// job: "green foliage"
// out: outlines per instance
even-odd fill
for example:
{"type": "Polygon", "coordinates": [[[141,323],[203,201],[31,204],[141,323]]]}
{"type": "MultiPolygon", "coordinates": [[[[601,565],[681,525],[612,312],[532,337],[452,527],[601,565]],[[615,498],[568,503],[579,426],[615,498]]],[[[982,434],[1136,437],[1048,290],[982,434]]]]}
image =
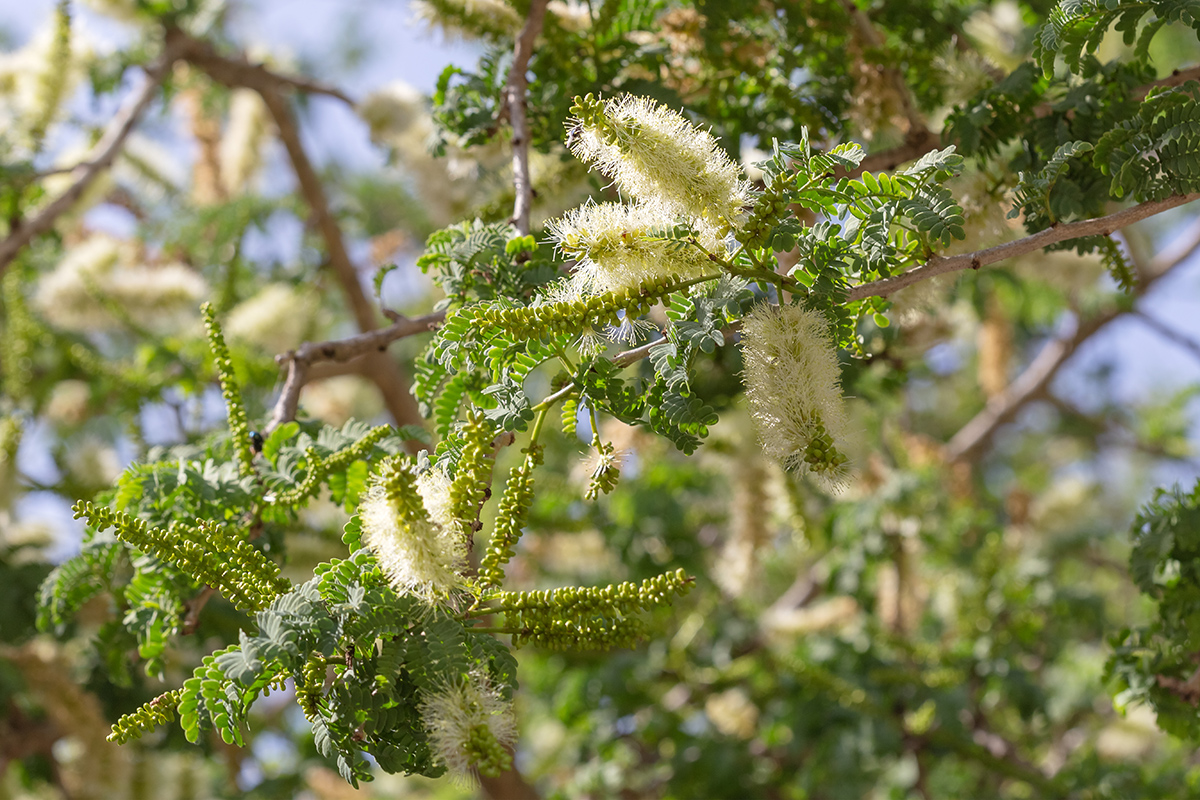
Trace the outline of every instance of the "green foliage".
{"type": "Polygon", "coordinates": [[[1200,646],[1200,483],[1188,494],[1180,489],[1162,490],[1140,511],[1132,526],[1133,548],[1130,558],[1130,575],[1140,590],[1156,604],[1156,615],[1149,625],[1120,631],[1112,637],[1113,654],[1106,669],[1118,692],[1116,702],[1122,707],[1141,702],[1149,704],[1156,712],[1160,727],[1178,736],[1193,739],[1200,735],[1200,716],[1196,709],[1196,667],[1193,655],[1200,646]]]}
{"type": "Polygon", "coordinates": [[[1007,216],[1011,219],[1024,214],[1027,227],[1037,229],[1048,227],[1069,216],[1075,211],[1068,200],[1065,205],[1061,195],[1052,197],[1053,189],[1066,170],[1070,159],[1093,150],[1093,145],[1082,141],[1072,141],[1060,146],[1042,169],[1035,174],[1020,173],[1013,210],[1007,216]]]}
{"type": "MultiPolygon", "coordinates": [[[[390,168],[363,178],[331,165],[322,176],[333,215],[306,206],[314,190],[262,198],[252,187],[177,186],[147,159],[125,156],[140,183],[104,191],[135,211],[138,259],[182,261],[213,290],[203,312],[212,370],[197,326],[180,322],[163,335],[111,297],[94,298],[119,328],[71,333],[42,320],[41,284],[90,232],[64,219],[8,267],[0,292],[0,528],[9,526],[9,497],[36,490],[71,498],[86,527],[80,553],[55,566],[23,562],[38,547],[3,535],[0,574],[9,597],[42,576],[38,626],[78,642],[62,650],[101,698],[114,743],[140,740],[147,762],[187,741],[244,745],[262,768],[256,736],[281,735],[289,764],[246,792],[266,798],[316,792],[300,775],[323,758],[354,786],[380,772],[439,776],[452,769],[494,776],[516,765],[537,788],[562,796],[663,796],[1175,797],[1200,785],[1185,748],[1152,740],[1137,758],[1119,763],[1098,744],[1117,723],[1100,711],[1102,642],[1118,629],[1108,673],[1122,706],[1147,700],[1167,731],[1197,738],[1195,543],[1200,492],[1161,495],[1137,518],[1131,576],[1108,534],[1136,489],[1098,485],[1076,502],[1069,482],[1121,448],[1187,459],[1187,400],[1084,419],[1050,388],[1035,423],[1009,426],[951,466],[941,445],[1012,393],[980,392],[961,355],[1008,380],[1069,306],[1084,320],[1102,288],[1091,275],[1059,287],[1052,269],[991,270],[942,288],[917,315],[878,297],[848,302],[856,287],[897,276],[1005,230],[990,212],[1009,189],[1029,232],[1109,212],[1113,200],[1149,201],[1198,191],[1197,84],[1146,90],[1167,65],[1149,61],[1188,52],[1197,25],[1194,2],[1060,2],[1034,42],[996,7],[926,2],[765,4],[750,0],[612,0],[551,4],[529,66],[528,131],[510,131],[503,94],[527,4],[434,2],[425,10],[484,43],[477,66],[445,69],[432,99],[433,145],[488,181],[505,179],[477,146],[520,139],[533,147],[534,222],[614,191],[563,158],[560,142],[595,133],[621,150],[647,131],[608,123],[604,103],[623,92],[662,101],[716,136],[736,163],[743,148],[772,146],[714,235],[702,219],[656,219],[652,230],[612,230],[614,242],[695,259],[687,273],[639,265],[640,285],[602,293],[589,289],[587,252],[512,227],[506,191],[451,225],[409,187],[439,168],[396,143],[390,168]],[[322,313],[302,335],[340,335],[344,305],[326,297],[318,235],[332,226],[383,262],[406,236],[426,240],[418,265],[444,294],[445,321],[415,360],[413,395],[430,428],[288,420],[260,439],[249,428],[279,387],[264,343],[249,344],[242,301],[268,283],[318,286],[322,313]],[[851,467],[848,494],[832,496],[762,460],[744,415],[740,325],[757,307],[788,303],[829,320],[855,440],[845,445],[817,420],[802,456],[810,463],[851,467]],[[522,743],[515,761],[506,739],[475,723],[450,748],[437,736],[430,699],[478,679],[508,707],[518,690],[514,647],[523,647],[521,707],[557,744],[522,743]],[[490,527],[477,569],[458,568],[450,592],[405,591],[380,538],[404,545],[417,527],[467,553],[490,527]],[[70,466],[91,436],[136,454],[110,490],[96,465],[70,466]],[[302,230],[298,254],[260,260],[252,235],[282,217],[302,230]],[[27,476],[15,456],[23,427],[49,443],[59,478],[27,476]],[[926,141],[949,105],[941,146],[906,167],[884,151],[926,141]],[[257,700],[290,684],[306,721],[264,710],[257,700]],[[227,406],[228,430],[214,431],[205,410],[214,372],[227,406]],[[1114,25],[1131,49],[1101,64],[1099,44],[1114,25]],[[1130,576],[1158,613],[1148,624],[1130,598],[1130,576]],[[590,462],[580,467],[579,413],[591,428],[590,462]],[[144,420],[163,411],[179,423],[172,438],[144,420]],[[445,471],[448,496],[421,496],[445,471]],[[508,476],[496,509],[488,507],[501,468],[508,476]],[[183,734],[145,735],[178,717],[183,734]],[[980,331],[975,348],[947,331],[980,331]],[[144,674],[182,687],[149,690],[144,674]]],[[[55,108],[32,119],[33,149],[0,148],[0,225],[11,235],[48,206],[47,153],[61,116],[55,108]]],[[[160,51],[163,25],[231,47],[235,42],[208,3],[137,2],[138,43],[93,68],[93,87],[121,87],[124,70],[160,51]]],[[[36,721],[87,718],[9,667],[36,652],[23,605],[0,629],[0,701],[36,721]]],[[[200,58],[168,79],[165,121],[185,97],[197,139],[232,128],[233,99],[200,58]]],[[[1128,250],[1108,235],[1054,246],[1098,255],[1131,304],[1143,289],[1128,250]]],[[[65,3],[57,16],[52,61],[73,53],[65,3]]],[[[651,152],[646,163],[680,185],[696,178],[651,152]]],[[[10,782],[30,792],[35,759],[19,759],[10,782]]],[[[784,409],[806,408],[800,368],[784,409]]],[[[394,265],[375,273],[378,298],[394,265]]]]}
{"type": "Polygon", "coordinates": [[[1069,69],[1079,71],[1085,55],[1095,52],[1111,27],[1122,33],[1124,45],[1134,46],[1134,58],[1147,58],[1152,38],[1167,24],[1180,22],[1200,32],[1200,5],[1190,0],[1160,0],[1156,2],[1132,2],[1128,0],[1062,0],[1051,12],[1037,39],[1033,56],[1047,77],[1053,75],[1056,56],[1062,54],[1069,69]],[[1138,25],[1147,13],[1154,15],[1144,26],[1138,25]]]}
{"type": "Polygon", "coordinates": [[[1192,82],[1148,95],[1136,114],[1105,134],[1095,145],[1095,163],[1111,180],[1109,192],[1116,198],[1129,196],[1141,201],[1162,199],[1172,195],[1192,193],[1200,187],[1200,136],[1196,133],[1200,112],[1200,83],[1192,82]]]}
{"type": "Polygon", "coordinates": [[[477,221],[465,222],[434,232],[426,241],[426,251],[416,262],[424,272],[433,272],[435,282],[447,294],[443,306],[456,306],[471,300],[491,300],[496,298],[527,299],[539,287],[554,279],[556,272],[553,261],[537,255],[537,244],[531,237],[523,237],[510,225],[477,221]]]}

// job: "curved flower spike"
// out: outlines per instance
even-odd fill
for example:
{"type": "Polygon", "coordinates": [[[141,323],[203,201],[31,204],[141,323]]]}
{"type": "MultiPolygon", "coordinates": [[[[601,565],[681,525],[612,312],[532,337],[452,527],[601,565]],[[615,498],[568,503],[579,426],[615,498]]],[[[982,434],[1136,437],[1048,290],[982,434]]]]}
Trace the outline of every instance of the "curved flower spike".
{"type": "Polygon", "coordinates": [[[847,424],[840,388],[840,369],[827,322],[820,313],[795,306],[779,307],[762,304],[743,321],[742,334],[744,372],[748,402],[764,452],[787,469],[811,473],[832,489],[841,486],[845,478],[847,457],[841,452],[847,424]]]}
{"type": "Polygon", "coordinates": [[[431,747],[438,759],[460,778],[468,778],[476,770],[485,776],[494,776],[511,768],[512,758],[508,749],[516,740],[516,725],[511,705],[481,672],[472,672],[467,678],[426,697],[421,708],[431,747]]]}
{"type": "Polygon", "coordinates": [[[681,114],[648,98],[625,95],[619,98],[602,101],[589,96],[577,100],[572,112],[575,117],[568,139],[572,152],[583,161],[593,165],[612,178],[621,192],[637,200],[663,202],[672,214],[704,220],[722,235],[739,226],[743,206],[748,202],[748,186],[741,178],[741,170],[724,151],[712,134],[696,127],[681,114]]]}
{"type": "Polygon", "coordinates": [[[382,570],[396,591],[413,593],[429,601],[445,596],[462,584],[461,571],[466,563],[466,541],[455,528],[442,525],[430,518],[411,472],[403,464],[391,463],[383,468],[379,477],[368,490],[359,508],[363,542],[376,556],[382,570]]]}

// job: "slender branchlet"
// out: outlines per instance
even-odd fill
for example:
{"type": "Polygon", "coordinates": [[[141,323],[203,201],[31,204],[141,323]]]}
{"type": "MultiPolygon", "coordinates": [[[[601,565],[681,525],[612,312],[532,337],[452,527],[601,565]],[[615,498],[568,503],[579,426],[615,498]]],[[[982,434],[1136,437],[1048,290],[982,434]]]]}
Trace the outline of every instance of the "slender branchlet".
{"type": "Polygon", "coordinates": [[[485,776],[496,776],[512,768],[511,746],[516,740],[516,726],[511,702],[506,700],[482,672],[473,671],[463,680],[449,684],[439,691],[426,696],[420,709],[428,732],[430,745],[437,758],[453,773],[461,777],[468,777],[475,771],[485,776]]]}
{"type": "Polygon", "coordinates": [[[568,124],[572,153],[612,178],[621,192],[637,200],[662,202],[673,215],[703,220],[722,235],[739,226],[739,218],[749,195],[739,168],[724,151],[711,133],[699,129],[678,112],[647,98],[630,96],[601,100],[589,95],[576,99],[571,111],[573,118],[568,124]]]}
{"type": "Polygon", "coordinates": [[[747,399],[765,452],[787,469],[811,473],[827,485],[838,486],[844,478],[847,459],[842,450],[847,422],[840,390],[840,371],[836,351],[825,319],[820,313],[797,306],[779,307],[761,304],[743,322],[742,337],[747,399]]]}
{"type": "Polygon", "coordinates": [[[465,539],[456,531],[445,527],[432,520],[418,491],[409,459],[394,456],[383,464],[359,507],[363,544],[373,552],[389,582],[398,592],[414,594],[429,602],[445,597],[462,584],[461,572],[466,563],[465,539]]]}
{"type": "Polygon", "coordinates": [[[107,738],[109,742],[124,744],[140,738],[160,726],[175,721],[176,712],[182,693],[180,689],[163,693],[144,704],[134,711],[121,717],[112,726],[111,732],[107,738]]]}
{"type": "Polygon", "coordinates": [[[174,521],[167,530],[153,527],[144,521],[121,512],[80,500],[73,508],[75,518],[82,519],[98,530],[113,528],[118,538],[137,549],[171,563],[198,581],[218,589],[239,610],[262,610],[288,586],[287,581],[279,576],[278,567],[245,540],[234,536],[217,524],[207,521],[198,521],[195,526],[174,521]]]}
{"type": "Polygon", "coordinates": [[[220,325],[216,319],[212,305],[206,302],[202,307],[207,334],[222,388],[222,394],[226,404],[230,433],[234,445],[239,471],[243,476],[253,474],[253,453],[251,447],[250,430],[239,387],[236,382],[231,358],[220,325]]]}
{"type": "Polygon", "coordinates": [[[500,586],[504,576],[504,566],[513,558],[533,497],[533,472],[542,462],[542,447],[532,442],[522,462],[517,466],[511,469],[505,489],[500,501],[494,529],[486,551],[482,557],[478,571],[478,581],[481,588],[500,586]]]}
{"type": "Polygon", "coordinates": [[[295,505],[315,496],[325,478],[332,474],[342,471],[356,461],[364,458],[376,444],[386,438],[393,430],[390,425],[382,425],[374,428],[355,443],[322,459],[314,447],[306,449],[306,475],[302,482],[291,489],[277,494],[272,502],[277,505],[295,505]]]}

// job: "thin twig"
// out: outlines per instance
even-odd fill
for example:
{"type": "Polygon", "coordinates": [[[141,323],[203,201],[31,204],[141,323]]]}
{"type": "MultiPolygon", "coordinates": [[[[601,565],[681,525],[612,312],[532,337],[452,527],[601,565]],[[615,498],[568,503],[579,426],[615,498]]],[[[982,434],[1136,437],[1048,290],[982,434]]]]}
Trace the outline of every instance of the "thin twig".
{"type": "Polygon", "coordinates": [[[533,194],[529,163],[529,144],[530,136],[527,119],[527,71],[535,40],[542,30],[547,0],[532,0],[526,22],[516,41],[513,61],[508,77],[504,93],[504,106],[513,132],[512,139],[513,155],[512,160],[515,195],[514,211],[512,220],[521,235],[526,236],[530,233],[530,215],[533,194]]]}
{"type": "Polygon", "coordinates": [[[390,344],[402,338],[430,331],[444,320],[445,312],[435,312],[413,319],[400,317],[389,327],[375,330],[338,340],[305,343],[297,349],[277,356],[276,360],[281,366],[287,364],[288,371],[284,386],[273,410],[272,417],[266,427],[268,433],[284,423],[295,419],[300,393],[310,374],[310,367],[319,362],[347,362],[362,356],[385,351],[390,344]]]}
{"type": "Polygon", "coordinates": [[[278,91],[293,90],[335,98],[351,106],[355,105],[355,101],[339,89],[305,77],[287,75],[270,70],[260,63],[255,63],[241,56],[223,56],[207,41],[197,39],[177,28],[168,28],[166,34],[168,42],[179,48],[179,57],[195,65],[219,83],[229,86],[236,85],[257,90],[269,86],[278,91]]]}
{"type": "Polygon", "coordinates": [[[93,148],[86,161],[76,167],[80,174],[69,188],[56,198],[31,219],[21,222],[0,244],[0,276],[16,257],[20,250],[38,236],[49,231],[60,216],[69,211],[100,175],[111,166],[143,115],[156,98],[161,84],[179,55],[178,48],[168,41],[162,55],[146,71],[145,82],[128,104],[119,111],[103,135],[93,148]]]}
{"type": "Polygon", "coordinates": [[[1200,343],[1178,331],[1166,325],[1159,320],[1149,315],[1142,309],[1135,309],[1132,313],[1134,317],[1164,338],[1189,352],[1194,357],[1200,360],[1200,343]]]}
{"type": "Polygon", "coordinates": [[[977,269],[1017,256],[1036,251],[1051,244],[1092,235],[1107,235],[1127,225],[1200,199],[1200,192],[1135,205],[1104,217],[1058,225],[1024,238],[982,250],[950,257],[934,256],[925,263],[902,274],[853,287],[848,294],[847,301],[851,302],[874,296],[887,296],[901,289],[923,280],[947,273],[969,269],[977,269]]]}
{"type": "Polygon", "coordinates": [[[646,343],[638,347],[618,353],[613,359],[613,363],[620,367],[626,367],[648,356],[651,349],[667,342],[665,335],[659,338],[646,343]]]}

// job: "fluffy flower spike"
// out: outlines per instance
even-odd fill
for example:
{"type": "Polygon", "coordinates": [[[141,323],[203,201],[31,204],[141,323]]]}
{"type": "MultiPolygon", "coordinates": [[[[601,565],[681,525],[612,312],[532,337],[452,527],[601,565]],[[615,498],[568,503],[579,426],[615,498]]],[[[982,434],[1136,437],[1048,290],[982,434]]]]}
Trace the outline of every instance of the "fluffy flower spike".
{"type": "Polygon", "coordinates": [[[840,390],[840,370],[827,322],[820,313],[795,306],[775,307],[764,304],[755,309],[744,321],[742,329],[743,356],[747,398],[765,453],[787,469],[810,473],[831,488],[839,487],[844,480],[847,459],[842,450],[847,422],[840,390]]]}
{"type": "MultiPolygon", "coordinates": [[[[565,257],[579,259],[570,287],[573,297],[635,288],[647,282],[665,279],[687,279],[701,276],[712,269],[705,255],[697,248],[683,242],[668,240],[655,235],[675,227],[676,219],[664,206],[640,203],[631,205],[607,202],[582,205],[548,224],[550,234],[565,257]]],[[[712,228],[696,231],[697,242],[710,252],[723,252],[722,242],[712,228]]]]}
{"type": "Polygon", "coordinates": [[[516,739],[516,726],[510,702],[505,700],[483,672],[472,672],[467,678],[425,698],[421,709],[432,748],[438,759],[460,778],[469,778],[476,771],[487,776],[494,776],[511,768],[512,758],[508,749],[516,739]]]}
{"type": "Polygon", "coordinates": [[[442,526],[430,518],[416,485],[416,480],[404,461],[394,460],[384,466],[359,507],[364,544],[374,552],[384,573],[397,591],[412,593],[430,602],[447,595],[462,584],[461,571],[466,563],[466,542],[456,531],[442,526]]]}
{"type": "Polygon", "coordinates": [[[740,167],[729,158],[712,134],[696,127],[681,114],[648,98],[627,95],[605,101],[588,96],[578,99],[572,109],[574,120],[568,139],[573,154],[612,178],[620,191],[637,200],[648,201],[653,199],[666,204],[670,213],[704,220],[722,234],[738,227],[742,209],[748,199],[747,185],[742,181],[740,167]]]}

